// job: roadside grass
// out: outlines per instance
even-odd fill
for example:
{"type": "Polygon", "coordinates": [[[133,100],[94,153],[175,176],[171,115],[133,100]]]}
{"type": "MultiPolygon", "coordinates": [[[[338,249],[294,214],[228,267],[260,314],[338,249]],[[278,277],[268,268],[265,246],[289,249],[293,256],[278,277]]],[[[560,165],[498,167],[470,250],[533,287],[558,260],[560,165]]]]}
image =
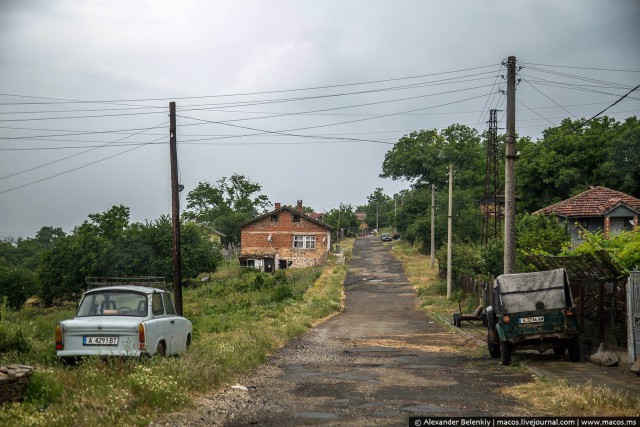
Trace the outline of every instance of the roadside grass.
{"type": "MultiPolygon", "coordinates": [[[[591,385],[571,384],[566,380],[547,379],[537,377],[533,382],[503,389],[502,392],[520,400],[538,415],[569,416],[640,416],[640,399],[607,388],[591,385]]],[[[422,254],[406,242],[393,242],[392,253],[402,263],[409,282],[413,285],[422,301],[421,307],[438,322],[452,328],[452,314],[459,311],[457,300],[461,295],[456,295],[449,301],[446,296],[446,282],[439,281],[437,268],[430,268],[430,257],[422,254]]],[[[486,327],[465,322],[463,328],[482,340],[486,336],[486,327]]],[[[467,350],[470,357],[481,359],[489,356],[486,347],[469,346],[467,350]]],[[[472,299],[468,299],[462,304],[463,310],[478,303],[472,299]]],[[[507,369],[524,370],[516,359],[507,369]]]]}
{"type": "MultiPolygon", "coordinates": [[[[28,385],[25,402],[0,405],[0,426],[58,426],[147,425],[159,414],[190,405],[194,397],[220,387],[259,364],[288,340],[303,333],[320,320],[342,309],[342,288],[347,268],[331,255],[327,266],[285,271],[272,275],[249,272],[239,273],[238,267],[224,266],[206,282],[195,281],[183,290],[184,313],[193,323],[193,340],[189,352],[178,357],[144,359],[138,360],[89,358],[74,366],[66,366],[56,358],[53,343],[53,330],[58,321],[73,317],[73,311],[68,309],[46,309],[30,308],[6,313],[6,320],[0,327],[0,338],[9,337],[13,345],[0,351],[0,366],[11,363],[28,364],[36,368],[28,385]]],[[[353,238],[340,243],[348,258],[353,244],[353,238]]]]}
{"type": "Polygon", "coordinates": [[[595,386],[590,383],[583,385],[574,385],[563,379],[558,380],[554,379],[536,378],[533,382],[505,389],[503,393],[527,402],[536,413],[541,416],[581,416],[602,417],[617,416],[640,417],[640,399],[631,397],[624,393],[611,390],[605,387],[595,386]]]}

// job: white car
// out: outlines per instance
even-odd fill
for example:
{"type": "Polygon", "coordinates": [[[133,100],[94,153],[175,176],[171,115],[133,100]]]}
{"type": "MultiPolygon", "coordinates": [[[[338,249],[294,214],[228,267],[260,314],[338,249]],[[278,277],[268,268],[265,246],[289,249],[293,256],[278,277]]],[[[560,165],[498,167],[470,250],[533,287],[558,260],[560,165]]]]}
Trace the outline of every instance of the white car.
{"type": "Polygon", "coordinates": [[[91,289],[84,293],[74,319],[62,321],[55,328],[55,343],[57,356],[66,359],[89,356],[128,356],[135,357],[151,355],[167,356],[185,352],[190,346],[192,335],[192,325],[189,320],[177,314],[169,293],[164,290],[153,287],[136,285],[117,285],[91,289]]]}

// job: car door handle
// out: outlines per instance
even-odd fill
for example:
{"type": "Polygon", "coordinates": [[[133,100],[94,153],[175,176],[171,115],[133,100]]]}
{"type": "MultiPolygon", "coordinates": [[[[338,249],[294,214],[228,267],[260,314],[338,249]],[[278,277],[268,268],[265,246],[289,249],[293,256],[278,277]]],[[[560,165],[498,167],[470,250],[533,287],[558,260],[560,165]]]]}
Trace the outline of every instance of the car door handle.
{"type": "Polygon", "coordinates": [[[175,320],[171,320],[171,322],[169,323],[174,324],[175,322],[175,320]]]}

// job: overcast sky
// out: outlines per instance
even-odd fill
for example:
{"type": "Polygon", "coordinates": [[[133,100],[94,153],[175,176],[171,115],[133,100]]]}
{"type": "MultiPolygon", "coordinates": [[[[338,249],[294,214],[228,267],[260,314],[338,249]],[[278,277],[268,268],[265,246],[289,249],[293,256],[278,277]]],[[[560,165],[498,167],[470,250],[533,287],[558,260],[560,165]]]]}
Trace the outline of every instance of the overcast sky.
{"type": "MultiPolygon", "coordinates": [[[[178,150],[183,208],[186,194],[199,183],[239,173],[260,184],[271,201],[293,204],[299,199],[317,211],[328,211],[341,203],[363,204],[377,186],[392,195],[410,184],[378,178],[385,154],[401,136],[418,129],[441,129],[458,122],[485,131],[489,108],[504,109],[502,61],[511,55],[517,56],[521,81],[517,94],[517,133],[537,138],[544,128],[559,124],[563,118],[592,117],[640,83],[640,2],[636,0],[514,1],[325,1],[140,1],[0,0],[0,237],[32,237],[41,226],[61,227],[68,233],[91,213],[102,212],[119,203],[131,208],[132,221],[152,220],[171,211],[168,133],[168,102],[175,100],[178,110],[178,150]]],[[[640,113],[638,90],[606,113],[620,120],[640,113]]]]}

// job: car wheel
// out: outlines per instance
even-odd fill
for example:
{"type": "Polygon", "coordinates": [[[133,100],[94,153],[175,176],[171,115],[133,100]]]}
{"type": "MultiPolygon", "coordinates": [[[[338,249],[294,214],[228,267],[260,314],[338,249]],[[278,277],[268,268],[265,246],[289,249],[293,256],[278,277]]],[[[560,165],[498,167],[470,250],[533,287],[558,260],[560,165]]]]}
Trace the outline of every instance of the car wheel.
{"type": "Polygon", "coordinates": [[[493,342],[489,333],[487,333],[487,344],[490,355],[493,358],[497,358],[501,356],[500,348],[499,344],[496,344],[493,342]]]}
{"type": "Polygon", "coordinates": [[[511,364],[511,358],[512,346],[511,342],[507,341],[500,341],[500,351],[501,361],[502,365],[503,365],[507,366],[511,364]]]}
{"type": "Polygon", "coordinates": [[[454,313],[453,316],[453,324],[458,327],[461,327],[461,318],[459,313],[454,313]]]}
{"type": "Polygon", "coordinates": [[[163,341],[160,341],[157,346],[156,351],[156,355],[161,357],[165,357],[166,355],[166,349],[163,341]]]}
{"type": "Polygon", "coordinates": [[[578,338],[573,338],[569,343],[567,347],[568,348],[569,358],[571,362],[580,362],[581,358],[580,346],[580,342],[578,338]]]}
{"type": "Polygon", "coordinates": [[[562,346],[554,346],[553,349],[553,353],[558,356],[563,356],[566,352],[566,347],[562,346]]]}

